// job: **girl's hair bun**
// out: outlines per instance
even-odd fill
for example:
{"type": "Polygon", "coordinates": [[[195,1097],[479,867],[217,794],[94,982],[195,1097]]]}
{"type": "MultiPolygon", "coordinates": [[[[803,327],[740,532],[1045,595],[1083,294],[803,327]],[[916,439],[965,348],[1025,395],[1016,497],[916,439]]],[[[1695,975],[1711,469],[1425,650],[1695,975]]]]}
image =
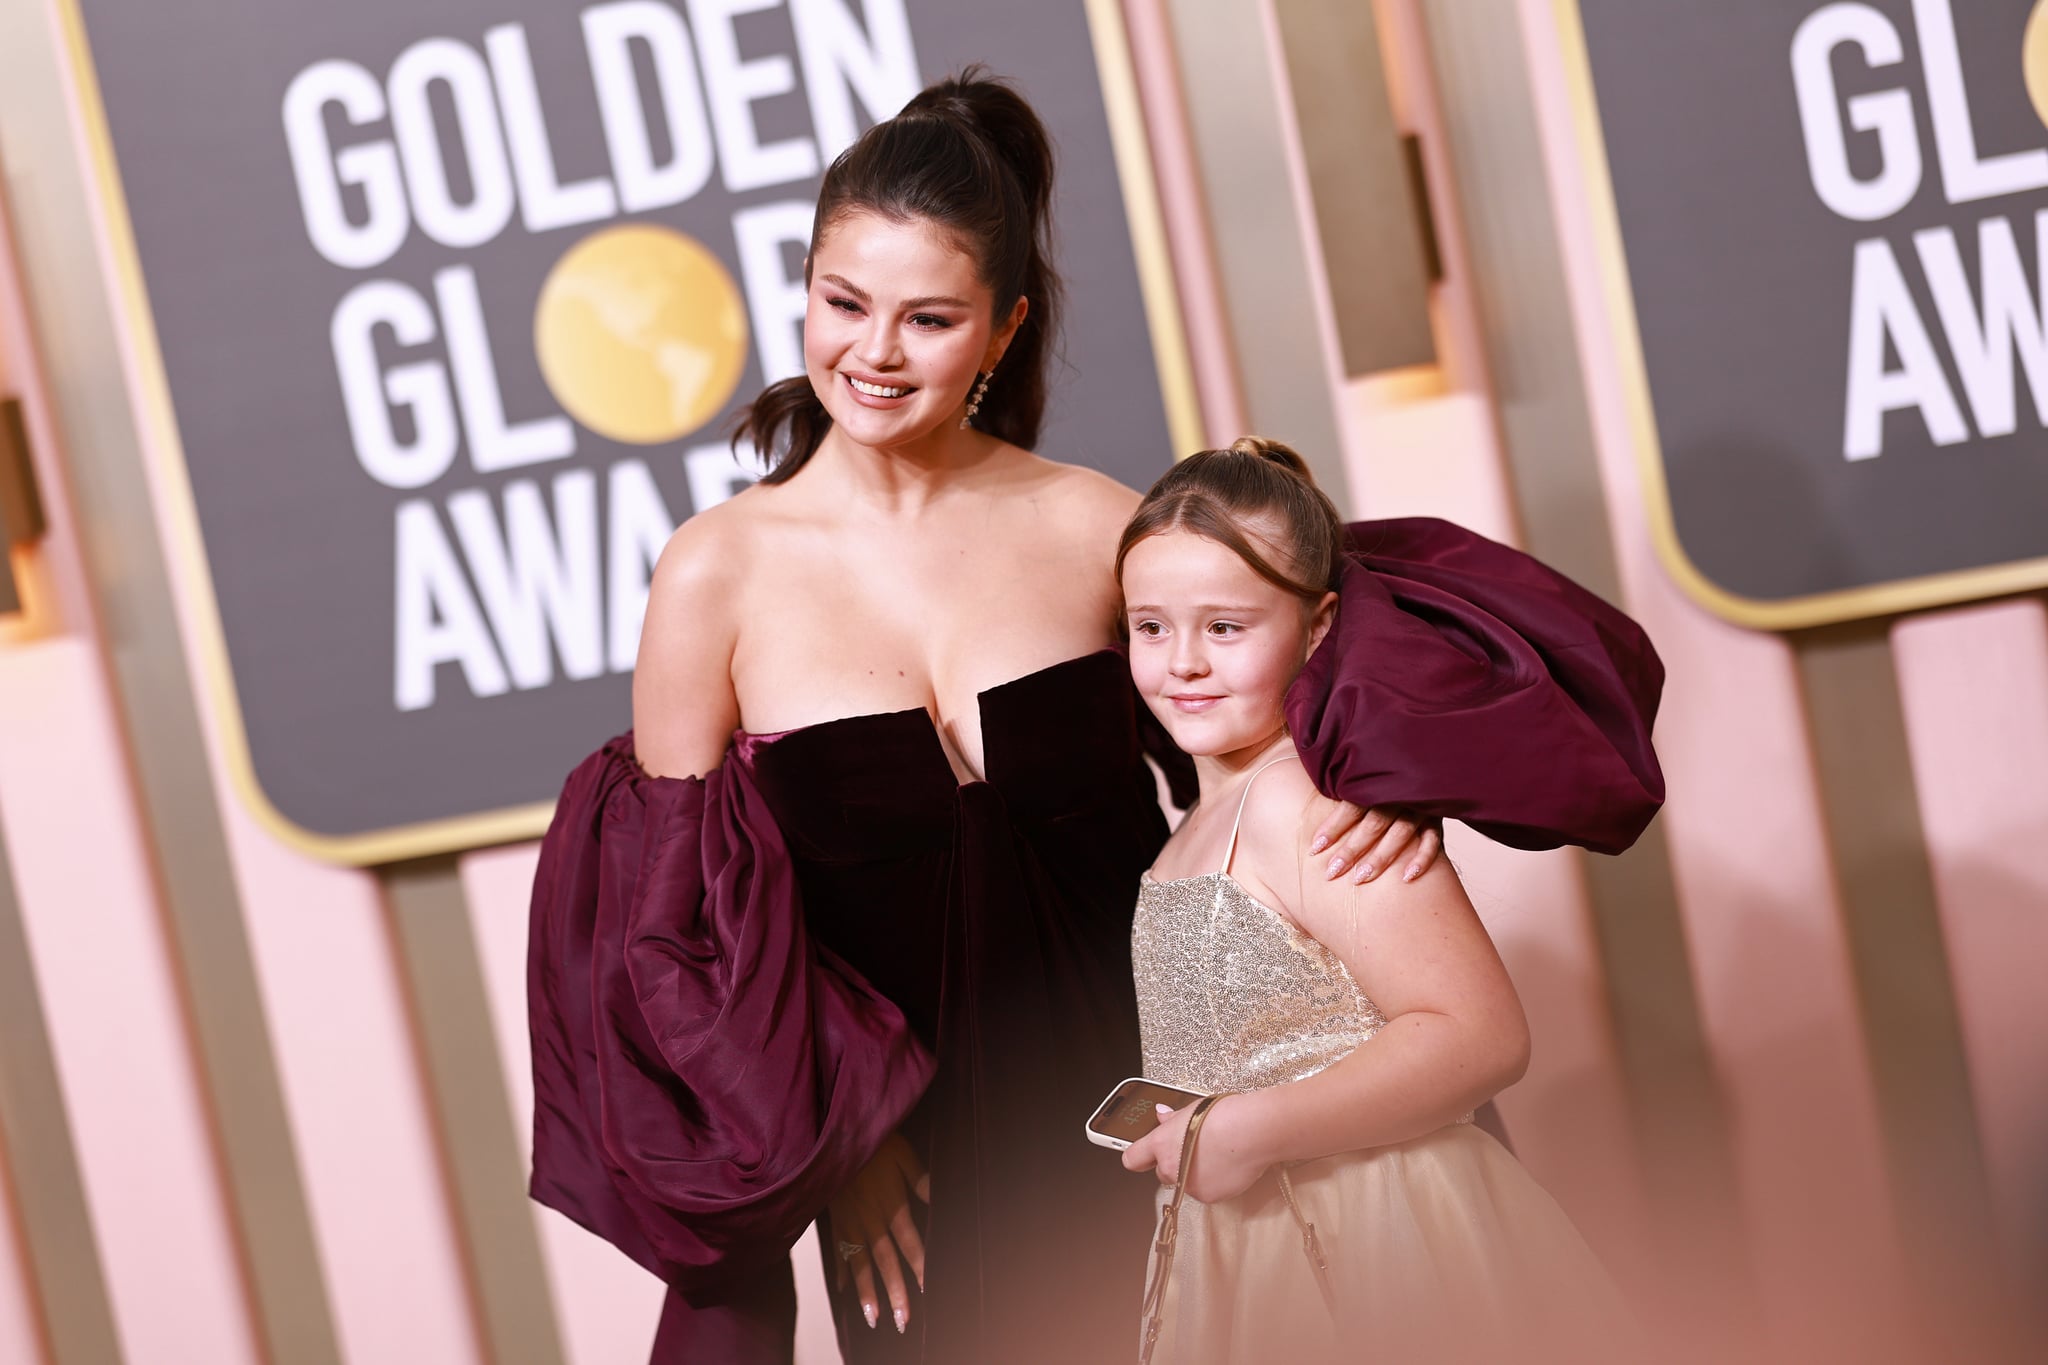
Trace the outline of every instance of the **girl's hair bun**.
{"type": "Polygon", "coordinates": [[[1313,486],[1315,482],[1311,470],[1302,456],[1290,446],[1277,440],[1251,435],[1237,438],[1227,449],[1232,453],[1254,456],[1285,468],[1313,486]]]}

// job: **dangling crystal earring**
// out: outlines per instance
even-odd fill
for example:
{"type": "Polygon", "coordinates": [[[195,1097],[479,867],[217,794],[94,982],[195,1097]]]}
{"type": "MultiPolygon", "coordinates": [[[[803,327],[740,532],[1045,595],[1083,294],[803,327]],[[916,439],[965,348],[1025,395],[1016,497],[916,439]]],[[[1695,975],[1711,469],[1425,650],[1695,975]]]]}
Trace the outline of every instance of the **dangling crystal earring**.
{"type": "Polygon", "coordinates": [[[982,402],[993,374],[992,370],[980,375],[977,384],[971,394],[964,415],[959,424],[962,430],[970,426],[982,402]]]}

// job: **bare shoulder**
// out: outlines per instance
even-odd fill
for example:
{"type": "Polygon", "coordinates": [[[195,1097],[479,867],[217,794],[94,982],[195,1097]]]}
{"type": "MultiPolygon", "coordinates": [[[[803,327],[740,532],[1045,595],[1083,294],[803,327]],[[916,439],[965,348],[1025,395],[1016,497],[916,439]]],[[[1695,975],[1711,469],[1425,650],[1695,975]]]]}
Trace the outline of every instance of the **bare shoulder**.
{"type": "Polygon", "coordinates": [[[1289,758],[1259,773],[1246,794],[1234,867],[1241,881],[1255,882],[1283,902],[1279,907],[1294,915],[1306,886],[1305,863],[1311,833],[1329,804],[1316,790],[1299,758],[1289,758]]]}
{"type": "Polygon", "coordinates": [[[1023,483],[1028,507],[1060,534],[1072,536],[1075,546],[1106,559],[1140,500],[1140,494],[1098,471],[1076,465],[1066,464],[1033,455],[1023,469],[1023,483]]]}
{"type": "Polygon", "coordinates": [[[729,590],[745,578],[749,551],[769,501],[755,497],[756,490],[750,490],[687,519],[671,534],[652,573],[651,604],[709,609],[729,596],[729,590]]]}
{"type": "Polygon", "coordinates": [[[1094,469],[1045,459],[1038,460],[1048,471],[1047,481],[1060,498],[1079,512],[1097,519],[1114,521],[1119,530],[1136,509],[1142,496],[1120,482],[1094,469]]]}

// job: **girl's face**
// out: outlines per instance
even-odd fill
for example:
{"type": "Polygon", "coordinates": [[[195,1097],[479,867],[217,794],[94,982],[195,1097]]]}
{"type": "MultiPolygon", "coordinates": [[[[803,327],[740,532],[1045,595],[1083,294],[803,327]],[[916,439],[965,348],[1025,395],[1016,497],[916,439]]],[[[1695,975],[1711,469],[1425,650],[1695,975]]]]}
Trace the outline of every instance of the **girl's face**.
{"type": "Polygon", "coordinates": [[[1281,729],[1283,695],[1331,624],[1337,598],[1332,592],[1311,609],[1300,597],[1265,580],[1234,552],[1213,540],[1186,531],[1169,531],[1138,542],[1126,555],[1123,573],[1132,673],[1141,694],[1181,748],[1193,756],[1223,756],[1264,746],[1281,729]]]}
{"type": "Polygon", "coordinates": [[[806,374],[838,430],[869,448],[901,446],[957,425],[979,372],[993,368],[1025,314],[1022,298],[999,329],[992,320],[993,295],[979,280],[974,261],[941,230],[923,221],[900,222],[858,211],[835,220],[812,250],[804,336],[806,374]]]}

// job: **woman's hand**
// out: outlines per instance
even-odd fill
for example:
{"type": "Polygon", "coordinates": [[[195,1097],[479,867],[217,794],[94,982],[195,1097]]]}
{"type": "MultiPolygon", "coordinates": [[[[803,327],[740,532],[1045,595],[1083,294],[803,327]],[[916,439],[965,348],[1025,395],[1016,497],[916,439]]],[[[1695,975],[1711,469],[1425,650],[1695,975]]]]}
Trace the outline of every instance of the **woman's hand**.
{"type": "Polygon", "coordinates": [[[1339,802],[1318,826],[1309,850],[1312,856],[1328,851],[1332,853],[1324,868],[1324,880],[1334,880],[1350,871],[1354,885],[1368,883],[1403,857],[1408,857],[1402,880],[1411,882],[1432,867],[1442,850],[1441,821],[1412,816],[1398,808],[1375,807],[1365,811],[1348,802],[1339,802]]]}
{"type": "MultiPolygon", "coordinates": [[[[1212,1105],[1199,1137],[1186,1194],[1202,1203],[1213,1203],[1234,1197],[1253,1186],[1271,1164],[1248,1150],[1232,1120],[1238,1113],[1231,1106],[1242,1103],[1242,1096],[1228,1096],[1212,1105]]],[[[1161,1185],[1171,1187],[1180,1179],[1179,1165],[1184,1133],[1195,1106],[1192,1102],[1176,1111],[1159,1104],[1160,1125],[1121,1154],[1125,1168],[1134,1171],[1153,1170],[1161,1185]]]]}
{"type": "Polygon", "coordinates": [[[924,1247],[910,1211],[911,1196],[930,1204],[929,1178],[907,1140],[893,1132],[829,1207],[828,1222],[839,1287],[844,1288],[850,1271],[868,1326],[876,1327],[880,1305],[874,1277],[878,1271],[899,1333],[906,1329],[910,1314],[910,1301],[904,1273],[906,1265],[922,1291],[924,1280],[924,1247]],[[847,1245],[860,1248],[850,1256],[844,1253],[847,1245]]]}

